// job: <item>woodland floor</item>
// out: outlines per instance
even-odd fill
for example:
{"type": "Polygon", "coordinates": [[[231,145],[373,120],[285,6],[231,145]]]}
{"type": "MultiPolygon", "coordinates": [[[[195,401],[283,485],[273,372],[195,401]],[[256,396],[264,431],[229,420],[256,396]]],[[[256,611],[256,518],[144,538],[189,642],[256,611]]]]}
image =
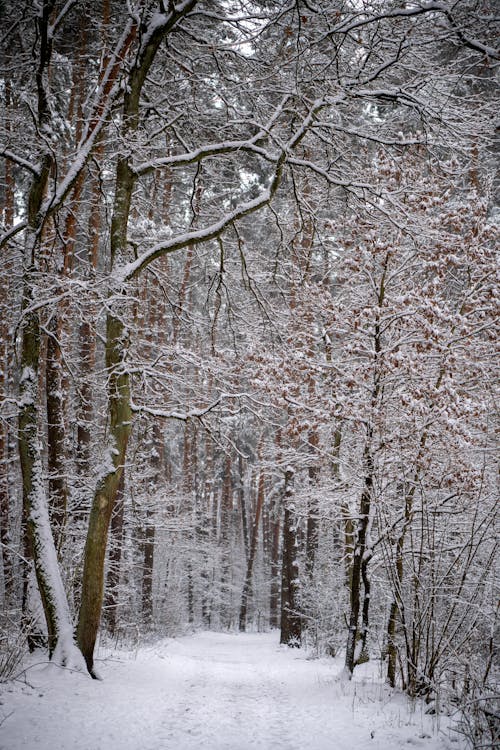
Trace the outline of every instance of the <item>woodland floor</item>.
{"type": "Polygon", "coordinates": [[[384,686],[377,662],[358,668],[352,683],[342,679],[342,660],[309,658],[306,652],[279,647],[278,634],[234,634],[207,632],[166,640],[133,652],[99,649],[99,670],[103,681],[92,681],[83,675],[40,664],[30,666],[18,680],[0,686],[0,750],[366,750],[400,750],[405,747],[426,750],[458,750],[464,746],[449,717],[426,714],[424,704],[411,704],[405,696],[384,686]]]}

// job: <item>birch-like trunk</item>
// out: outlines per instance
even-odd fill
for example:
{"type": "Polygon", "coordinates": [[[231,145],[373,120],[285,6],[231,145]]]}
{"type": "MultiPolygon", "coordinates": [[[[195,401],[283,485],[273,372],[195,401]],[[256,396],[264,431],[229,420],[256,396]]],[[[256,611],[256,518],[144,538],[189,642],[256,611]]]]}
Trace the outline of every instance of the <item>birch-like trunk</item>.
{"type": "MultiPolygon", "coordinates": [[[[53,165],[53,154],[46,146],[40,161],[40,168],[33,177],[28,197],[23,276],[23,302],[20,329],[21,338],[18,425],[18,444],[23,483],[23,499],[29,550],[32,556],[47,626],[49,655],[59,663],[78,668],[85,667],[73,639],[73,625],[57,559],[57,555],[49,519],[49,505],[45,487],[39,428],[40,395],[39,391],[40,327],[39,311],[33,307],[39,258],[45,222],[42,207],[53,165]]],[[[39,39],[39,56],[36,76],[38,100],[38,127],[50,126],[51,114],[49,105],[48,74],[51,57],[52,43],[49,31],[49,19],[55,3],[45,0],[37,20],[39,39]]]]}
{"type": "Polygon", "coordinates": [[[29,549],[33,558],[36,577],[44,611],[47,627],[49,655],[58,663],[75,668],[85,668],[73,639],[73,625],[57,559],[57,555],[49,519],[48,501],[45,488],[40,436],[38,431],[39,387],[40,323],[37,312],[30,309],[33,299],[31,277],[33,269],[28,267],[23,275],[25,285],[22,326],[21,365],[18,423],[19,452],[23,481],[23,497],[29,549]]]}

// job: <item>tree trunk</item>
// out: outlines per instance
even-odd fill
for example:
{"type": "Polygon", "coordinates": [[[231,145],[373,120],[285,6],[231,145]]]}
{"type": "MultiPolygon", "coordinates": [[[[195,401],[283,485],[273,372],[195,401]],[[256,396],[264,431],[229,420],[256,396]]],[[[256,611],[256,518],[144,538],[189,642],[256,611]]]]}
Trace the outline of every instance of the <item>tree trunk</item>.
{"type": "Polygon", "coordinates": [[[293,487],[294,475],[293,469],[287,467],[285,474],[285,488],[284,497],[285,505],[283,527],[282,562],[281,613],[281,626],[280,643],[293,647],[300,647],[302,634],[302,620],[299,608],[300,585],[298,559],[298,550],[297,529],[293,499],[294,491],[293,487]]]}
{"type": "MultiPolygon", "coordinates": [[[[395,687],[396,681],[397,654],[396,633],[398,623],[404,610],[402,591],[404,568],[403,552],[407,532],[413,520],[413,503],[419,476],[419,464],[424,452],[428,433],[424,431],[420,439],[419,450],[416,461],[417,468],[414,474],[412,486],[406,488],[405,497],[404,517],[402,527],[396,543],[396,554],[394,574],[392,578],[394,588],[387,626],[387,681],[391,687],[395,687]]],[[[438,379],[437,386],[441,380],[441,374],[438,379]]]]}
{"type": "MultiPolygon", "coordinates": [[[[57,559],[57,555],[50,526],[48,504],[44,481],[40,438],[38,430],[40,395],[39,391],[40,371],[40,322],[38,310],[33,309],[33,290],[36,286],[38,254],[44,231],[45,218],[41,212],[42,203],[48,187],[49,177],[53,164],[53,154],[47,148],[41,159],[41,166],[31,185],[28,197],[27,220],[23,277],[23,311],[21,325],[21,372],[19,386],[18,441],[23,484],[23,499],[29,548],[33,558],[36,576],[47,625],[49,655],[60,663],[77,667],[84,666],[73,642],[73,626],[57,559]]],[[[38,125],[42,129],[52,124],[47,85],[52,43],[49,33],[49,20],[53,7],[53,2],[45,2],[37,21],[39,37],[39,57],[36,77],[38,100],[38,125]]]]}
{"type": "MultiPolygon", "coordinates": [[[[91,321],[94,317],[94,311],[91,307],[87,312],[87,319],[83,320],[78,328],[79,350],[79,365],[80,379],[78,395],[77,420],[77,436],[76,461],[80,473],[83,477],[88,474],[90,459],[91,429],[93,410],[93,391],[92,376],[94,368],[96,355],[96,340],[93,334],[91,321]]],[[[97,269],[99,254],[99,234],[101,226],[100,205],[101,198],[100,191],[101,187],[98,177],[94,176],[90,179],[91,203],[88,226],[88,232],[89,244],[87,258],[86,272],[92,280],[97,269]]],[[[98,164],[104,150],[100,141],[96,148],[95,160],[98,164]]]]}
{"type": "MultiPolygon", "coordinates": [[[[10,533],[10,499],[8,468],[9,463],[8,448],[8,431],[6,422],[2,419],[0,423],[0,563],[2,571],[2,590],[0,594],[0,602],[9,600],[9,593],[12,589],[13,584],[12,569],[12,557],[10,533]]],[[[0,403],[7,399],[9,367],[7,341],[9,336],[8,325],[8,315],[6,309],[0,309],[0,403]]],[[[0,277],[0,300],[8,300],[9,284],[7,274],[0,277]]]]}
{"type": "Polygon", "coordinates": [[[224,464],[224,470],[220,501],[220,540],[221,562],[220,591],[220,620],[223,627],[229,628],[231,624],[231,609],[230,605],[231,593],[230,577],[231,565],[231,536],[233,513],[232,515],[233,497],[232,474],[232,461],[230,453],[226,453],[224,464]]]}
{"type": "MultiPolygon", "coordinates": [[[[10,547],[9,519],[10,511],[10,498],[8,474],[8,434],[6,422],[2,419],[0,425],[0,553],[3,581],[3,594],[7,602],[13,581],[12,576],[12,555],[10,547]]],[[[11,268],[5,266],[7,261],[3,260],[4,266],[0,281],[0,298],[3,307],[0,311],[0,403],[7,399],[9,361],[8,363],[9,317],[7,307],[7,301],[9,301],[11,268]]],[[[10,160],[4,159],[4,193],[3,224],[7,230],[13,227],[14,220],[14,204],[15,184],[12,166],[10,160]]],[[[7,74],[4,79],[5,115],[5,131],[7,135],[13,130],[9,114],[13,100],[11,80],[7,74]]]]}
{"type": "Polygon", "coordinates": [[[238,459],[238,478],[239,482],[238,487],[238,492],[239,504],[241,513],[242,533],[245,556],[245,559],[248,563],[249,551],[249,544],[248,525],[245,498],[244,475],[244,471],[243,458],[239,452],[238,459]]]}
{"type": "Polygon", "coordinates": [[[262,470],[259,475],[257,498],[256,508],[251,541],[244,584],[242,593],[239,617],[239,629],[242,633],[246,630],[246,626],[248,603],[252,596],[252,584],[254,563],[257,549],[260,520],[265,497],[264,475],[262,470]]]}
{"type": "Polygon", "coordinates": [[[280,620],[279,615],[280,590],[279,565],[280,541],[280,520],[279,515],[272,521],[271,568],[270,601],[270,627],[275,628],[279,627],[280,620]]]}
{"type": "Polygon", "coordinates": [[[97,486],[91,509],[84,554],[81,602],[77,631],[77,640],[91,675],[95,676],[93,668],[93,656],[100,620],[104,587],[104,566],[109,526],[124,466],[126,450],[131,429],[130,387],[129,376],[125,369],[124,356],[126,349],[127,332],[121,319],[109,313],[107,320],[106,366],[108,373],[109,423],[109,443],[107,463],[103,468],[103,475],[97,486]]]}
{"type": "MultiPolygon", "coordinates": [[[[106,367],[108,375],[108,413],[109,435],[108,459],[96,488],[91,509],[85,549],[81,604],[77,630],[77,638],[89,671],[94,677],[93,656],[100,620],[103,599],[105,555],[109,526],[124,464],[131,428],[130,381],[126,366],[126,357],[128,346],[128,333],[123,319],[111,310],[108,314],[106,324],[106,367]]],[[[141,46],[129,73],[123,101],[121,138],[125,144],[134,136],[139,126],[139,100],[145,80],[159,48],[166,35],[194,4],[194,0],[186,3],[179,12],[173,7],[162,19],[160,24],[155,16],[151,22],[150,34],[143,34],[147,42],[141,46]]],[[[128,225],[133,190],[137,177],[129,162],[130,156],[126,153],[118,157],[115,180],[115,192],[110,236],[111,246],[111,279],[113,276],[113,269],[128,257],[128,225]]],[[[110,296],[116,297],[116,290],[110,290],[110,296]]],[[[138,31],[136,25],[130,37],[138,31]]]]}
{"type": "Polygon", "coordinates": [[[24,312],[22,326],[21,373],[18,423],[19,437],[19,451],[23,481],[23,496],[29,547],[34,563],[36,577],[44,611],[47,627],[49,655],[61,664],[77,668],[84,666],[73,642],[73,626],[57,559],[57,555],[50,526],[47,497],[45,491],[38,425],[39,380],[40,326],[37,312],[29,309],[32,302],[30,274],[28,269],[25,274],[24,312]]]}
{"type": "Polygon", "coordinates": [[[106,594],[104,604],[104,608],[106,615],[106,622],[109,633],[113,636],[116,631],[118,619],[119,597],[119,588],[121,568],[123,537],[124,511],[124,489],[125,471],[123,471],[121,477],[110,527],[111,537],[111,541],[108,559],[108,568],[106,580],[106,594]]]}
{"type": "Polygon", "coordinates": [[[370,522],[371,502],[373,479],[373,459],[367,446],[364,452],[366,471],[365,486],[361,496],[356,538],[353,557],[350,587],[350,607],[349,628],[345,661],[345,666],[350,676],[351,676],[356,665],[366,658],[365,650],[367,634],[369,598],[370,591],[367,570],[369,555],[367,548],[367,535],[370,522]],[[360,628],[359,617],[361,605],[361,585],[362,581],[364,585],[363,620],[360,628]]]}
{"type": "Polygon", "coordinates": [[[50,322],[47,344],[45,376],[47,420],[47,443],[49,482],[50,512],[52,528],[57,549],[60,552],[64,537],[69,495],[69,490],[67,482],[67,462],[65,439],[64,400],[60,340],[62,333],[61,319],[57,310],[50,322]]]}
{"type": "Polygon", "coordinates": [[[146,513],[144,530],[143,531],[143,556],[142,579],[142,615],[144,623],[148,626],[151,626],[153,619],[153,578],[155,537],[154,514],[149,508],[146,513]]]}
{"type": "MultiPolygon", "coordinates": [[[[308,468],[309,480],[309,487],[312,498],[309,503],[306,532],[306,560],[305,558],[306,573],[310,579],[313,575],[316,556],[319,540],[319,531],[318,506],[317,499],[314,497],[315,487],[318,481],[319,469],[318,465],[313,465],[308,468]]],[[[315,456],[316,460],[319,441],[318,431],[314,429],[309,432],[309,448],[311,456],[315,456]]]]}

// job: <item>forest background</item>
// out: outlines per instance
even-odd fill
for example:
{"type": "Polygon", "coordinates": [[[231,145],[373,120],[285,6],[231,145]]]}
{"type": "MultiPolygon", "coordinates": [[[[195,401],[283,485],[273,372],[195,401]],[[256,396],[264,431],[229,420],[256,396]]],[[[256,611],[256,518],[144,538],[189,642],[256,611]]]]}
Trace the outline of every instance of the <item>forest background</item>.
{"type": "Polygon", "coordinates": [[[0,238],[0,622],[3,678],[14,672],[25,643],[44,646],[56,662],[93,671],[97,634],[121,640],[184,632],[187,627],[215,629],[280,628],[282,643],[306,644],[322,654],[345,651],[346,674],[368,658],[383,658],[389,684],[430,700],[443,690],[463,708],[476,742],[499,736],[499,717],[495,635],[498,630],[497,522],[498,285],[495,163],[498,155],[498,17],[490,0],[401,3],[384,0],[209,1],[83,0],[1,2],[0,238]]]}

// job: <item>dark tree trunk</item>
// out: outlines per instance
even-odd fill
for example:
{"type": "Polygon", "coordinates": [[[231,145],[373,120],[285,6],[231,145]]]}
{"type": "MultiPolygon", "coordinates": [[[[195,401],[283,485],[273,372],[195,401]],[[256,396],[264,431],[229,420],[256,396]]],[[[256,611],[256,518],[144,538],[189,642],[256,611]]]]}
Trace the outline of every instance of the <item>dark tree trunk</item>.
{"type": "Polygon", "coordinates": [[[146,514],[145,525],[143,532],[143,557],[142,580],[142,614],[144,623],[149,626],[153,620],[153,583],[154,561],[155,533],[154,515],[149,508],[146,514]]]}
{"type": "Polygon", "coordinates": [[[370,591],[367,567],[369,560],[369,551],[367,551],[367,534],[370,521],[370,517],[373,477],[373,459],[367,447],[364,454],[366,470],[365,485],[361,498],[356,539],[354,550],[350,588],[350,607],[349,628],[345,661],[346,668],[351,676],[356,665],[366,658],[365,648],[367,635],[369,600],[370,591]],[[361,606],[361,583],[364,583],[364,595],[362,621],[360,626],[359,617],[361,606]],[[360,637],[361,643],[357,644],[360,637]]]}
{"type": "MultiPolygon", "coordinates": [[[[0,419],[0,551],[4,590],[0,595],[3,593],[8,603],[13,585],[12,566],[12,556],[10,532],[10,499],[8,469],[9,464],[7,423],[0,419]]],[[[7,398],[9,365],[7,341],[9,336],[7,310],[0,310],[0,402],[7,398]]],[[[0,276],[0,300],[7,300],[9,287],[7,274],[0,276]]]]}
{"type": "MultiPolygon", "coordinates": [[[[305,559],[306,573],[311,579],[313,575],[319,540],[319,521],[318,514],[319,512],[317,500],[314,496],[315,488],[318,480],[319,468],[317,465],[311,465],[308,470],[309,478],[309,485],[312,497],[309,501],[306,534],[306,555],[305,559]]],[[[317,454],[319,439],[317,430],[311,430],[309,437],[309,448],[312,458],[317,454]]]]}
{"type": "MultiPolygon", "coordinates": [[[[0,419],[0,551],[3,574],[4,590],[5,597],[8,603],[13,586],[12,565],[12,559],[9,518],[10,508],[10,499],[8,473],[8,434],[6,421],[0,419]]],[[[10,364],[8,360],[9,323],[7,302],[10,298],[10,286],[11,268],[3,260],[4,266],[0,279],[0,300],[5,309],[0,309],[0,403],[8,397],[8,373],[10,364]]],[[[4,159],[4,191],[3,224],[7,230],[13,227],[14,220],[14,202],[15,184],[12,165],[9,159],[4,159]]],[[[9,113],[13,101],[11,80],[7,74],[4,79],[5,117],[5,130],[7,135],[12,129],[9,113]]]]}
{"type": "Polygon", "coordinates": [[[279,627],[280,619],[279,605],[280,601],[280,568],[279,564],[280,544],[280,533],[281,529],[279,515],[272,523],[271,569],[270,600],[270,625],[273,629],[279,627]]]}
{"type": "Polygon", "coordinates": [[[298,550],[297,529],[293,499],[294,493],[293,485],[294,473],[291,468],[287,468],[285,475],[285,486],[284,499],[285,505],[283,527],[282,562],[281,611],[281,626],[280,643],[293,647],[301,646],[302,630],[302,620],[299,608],[300,585],[298,559],[298,550]]]}
{"type": "Polygon", "coordinates": [[[238,492],[239,504],[241,513],[242,533],[245,554],[245,558],[248,562],[249,552],[249,543],[248,526],[244,486],[244,471],[243,458],[240,453],[238,456],[238,477],[239,481],[238,488],[238,492]]]}
{"type": "MultiPolygon", "coordinates": [[[[108,376],[108,413],[109,435],[112,451],[112,464],[98,483],[93,499],[85,548],[82,588],[82,598],[77,629],[77,639],[89,671],[93,676],[93,655],[100,621],[104,587],[104,565],[109,526],[124,464],[131,429],[132,413],[130,402],[130,380],[126,365],[128,345],[128,331],[121,315],[110,306],[106,324],[106,368],[108,376]]],[[[186,3],[179,12],[172,4],[170,12],[163,17],[163,23],[156,23],[156,16],[146,36],[148,42],[141,46],[130,68],[124,94],[122,111],[123,121],[121,136],[126,143],[139,129],[139,102],[144,83],[160,46],[167,34],[192,7],[195,1],[186,3]]],[[[124,152],[119,155],[116,167],[114,200],[110,234],[111,250],[111,269],[128,257],[128,226],[133,191],[137,177],[131,166],[128,154],[124,152]]],[[[137,25],[133,25],[123,48],[128,48],[138,31],[137,25]]],[[[110,297],[116,298],[116,292],[110,290],[110,297]]]]}
{"type": "Polygon", "coordinates": [[[230,606],[230,584],[231,528],[233,516],[232,510],[233,498],[232,473],[232,463],[231,456],[228,452],[225,458],[223,480],[220,501],[220,544],[222,563],[221,562],[220,595],[221,599],[220,614],[221,624],[225,627],[229,628],[231,623],[230,606]]]}

